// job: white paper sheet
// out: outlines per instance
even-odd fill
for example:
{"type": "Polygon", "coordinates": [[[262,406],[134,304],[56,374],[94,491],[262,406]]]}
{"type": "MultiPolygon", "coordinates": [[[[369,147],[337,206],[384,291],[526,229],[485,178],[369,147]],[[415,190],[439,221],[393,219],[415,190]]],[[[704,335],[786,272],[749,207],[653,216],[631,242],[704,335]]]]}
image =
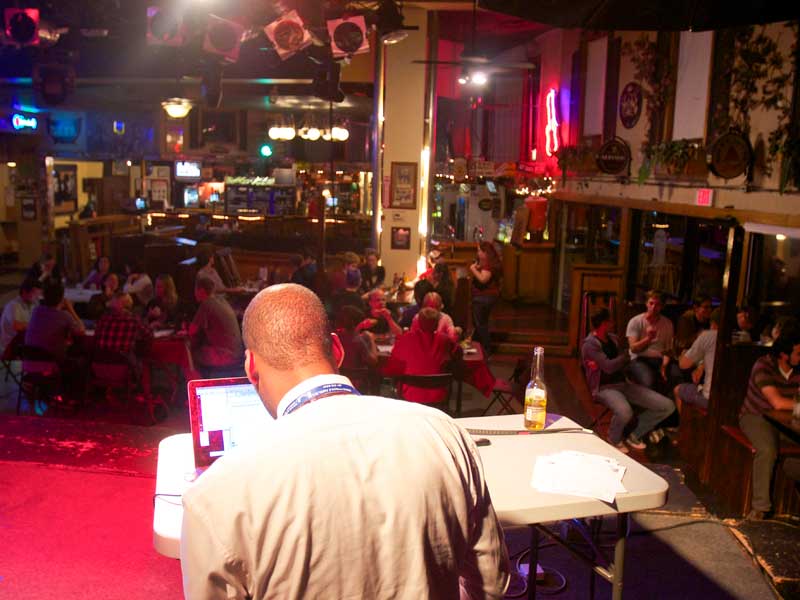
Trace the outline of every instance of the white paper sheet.
{"type": "Polygon", "coordinates": [[[598,499],[608,502],[613,502],[617,494],[627,492],[622,482],[626,469],[613,458],[574,451],[563,451],[555,454],[537,457],[532,476],[531,485],[540,492],[565,494],[598,499]]]}

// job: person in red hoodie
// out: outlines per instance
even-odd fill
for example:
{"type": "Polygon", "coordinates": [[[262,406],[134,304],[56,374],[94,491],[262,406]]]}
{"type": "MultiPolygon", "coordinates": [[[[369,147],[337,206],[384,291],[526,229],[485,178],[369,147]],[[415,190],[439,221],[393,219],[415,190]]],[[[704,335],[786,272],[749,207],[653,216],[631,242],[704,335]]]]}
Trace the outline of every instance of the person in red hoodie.
{"type": "MultiPolygon", "coordinates": [[[[422,308],[418,314],[418,327],[398,337],[383,371],[385,376],[408,375],[432,375],[445,373],[449,364],[460,347],[444,334],[436,331],[440,313],[432,308],[422,308]]],[[[425,389],[403,384],[399,392],[402,398],[414,402],[428,404],[441,404],[447,399],[447,389],[425,389]]]]}

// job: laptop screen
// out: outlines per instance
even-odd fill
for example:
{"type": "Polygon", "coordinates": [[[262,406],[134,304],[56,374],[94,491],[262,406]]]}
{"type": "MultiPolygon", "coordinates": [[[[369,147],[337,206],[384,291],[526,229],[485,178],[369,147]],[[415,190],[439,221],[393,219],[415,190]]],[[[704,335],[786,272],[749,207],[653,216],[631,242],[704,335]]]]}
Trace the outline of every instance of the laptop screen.
{"type": "Polygon", "coordinates": [[[203,468],[208,466],[221,456],[232,449],[264,435],[265,430],[273,421],[251,383],[245,378],[227,378],[223,379],[190,381],[188,385],[191,426],[196,468],[203,468]]]}

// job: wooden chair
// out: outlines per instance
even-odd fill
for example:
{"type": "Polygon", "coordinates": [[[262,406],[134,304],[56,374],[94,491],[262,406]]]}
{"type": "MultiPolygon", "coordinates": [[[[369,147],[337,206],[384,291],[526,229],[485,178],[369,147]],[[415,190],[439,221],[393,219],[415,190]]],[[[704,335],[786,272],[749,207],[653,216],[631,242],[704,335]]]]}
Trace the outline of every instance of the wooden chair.
{"type": "Polygon", "coordinates": [[[40,394],[44,394],[46,399],[56,397],[61,389],[61,372],[55,357],[49,352],[41,348],[29,345],[22,345],[19,350],[19,354],[22,361],[22,368],[19,380],[18,394],[16,410],[18,416],[20,412],[23,392],[27,398],[32,413],[36,413],[36,401],[40,398],[40,394]],[[34,370],[31,363],[38,363],[34,370]]]}
{"type": "Polygon", "coordinates": [[[418,388],[427,389],[447,389],[447,394],[444,400],[439,403],[433,405],[449,413],[449,404],[452,388],[452,384],[454,379],[452,373],[443,373],[434,375],[402,375],[394,377],[394,384],[397,397],[405,400],[402,394],[402,385],[406,385],[418,388]]]}

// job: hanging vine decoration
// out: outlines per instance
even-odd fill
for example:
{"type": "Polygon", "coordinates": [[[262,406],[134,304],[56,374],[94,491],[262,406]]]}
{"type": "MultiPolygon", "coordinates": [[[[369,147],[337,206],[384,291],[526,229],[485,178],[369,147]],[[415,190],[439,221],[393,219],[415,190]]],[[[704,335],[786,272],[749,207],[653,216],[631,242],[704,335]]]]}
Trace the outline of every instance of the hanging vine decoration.
{"type": "Polygon", "coordinates": [[[774,162],[779,161],[781,168],[779,180],[780,193],[800,174],[800,127],[792,121],[792,111],[791,102],[786,93],[792,83],[792,75],[797,68],[798,23],[794,22],[785,25],[793,37],[793,42],[787,59],[780,49],[780,37],[768,37],[766,26],[749,26],[737,31],[734,37],[734,58],[730,71],[730,111],[726,125],[740,129],[748,138],[751,130],[751,113],[758,109],[777,111],[778,125],[768,136],[767,149],[767,161],[763,169],[768,176],[772,174],[774,162]]]}
{"type": "MultiPolygon", "coordinates": [[[[668,100],[674,95],[676,80],[675,69],[667,57],[662,57],[662,64],[658,65],[658,50],[656,42],[650,39],[645,32],[632,42],[624,42],[621,53],[629,59],[634,67],[634,78],[642,87],[642,94],[645,102],[648,125],[647,135],[642,145],[643,160],[638,173],[639,183],[643,183],[649,176],[660,155],[665,153],[659,151],[655,142],[659,125],[663,120],[668,100]]],[[[670,151],[668,155],[675,154],[670,151]]]]}

